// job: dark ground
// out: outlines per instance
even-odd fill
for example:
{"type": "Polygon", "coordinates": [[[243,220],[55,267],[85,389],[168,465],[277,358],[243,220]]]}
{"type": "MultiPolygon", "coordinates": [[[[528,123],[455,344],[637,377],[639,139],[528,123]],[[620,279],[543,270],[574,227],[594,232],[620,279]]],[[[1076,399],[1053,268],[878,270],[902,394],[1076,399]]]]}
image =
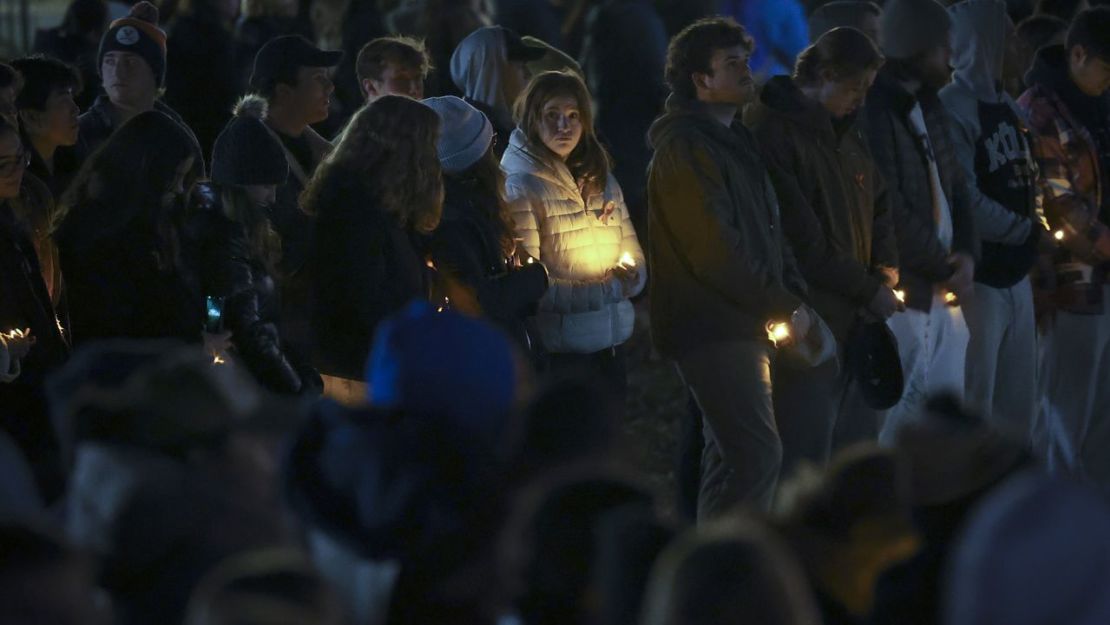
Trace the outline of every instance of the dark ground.
{"type": "Polygon", "coordinates": [[[629,385],[625,421],[621,430],[620,455],[625,464],[655,490],[664,512],[669,515],[674,512],[675,490],[675,466],[681,419],[687,416],[687,392],[672,362],[661,359],[652,348],[648,328],[647,302],[642,300],[636,304],[636,328],[627,345],[629,385]]]}

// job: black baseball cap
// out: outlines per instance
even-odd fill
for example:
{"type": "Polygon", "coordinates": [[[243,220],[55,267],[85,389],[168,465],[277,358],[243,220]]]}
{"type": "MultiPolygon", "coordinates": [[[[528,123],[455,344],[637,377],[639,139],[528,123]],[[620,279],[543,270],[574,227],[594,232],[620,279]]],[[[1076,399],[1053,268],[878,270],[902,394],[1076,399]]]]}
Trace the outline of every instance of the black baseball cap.
{"type": "Polygon", "coordinates": [[[260,89],[266,81],[274,78],[290,68],[303,67],[336,67],[343,58],[343,51],[328,51],[320,49],[303,36],[297,35],[287,35],[275,38],[263,45],[256,55],[250,81],[251,89],[260,89]]]}
{"type": "Polygon", "coordinates": [[[506,54],[507,60],[514,62],[532,62],[541,59],[547,52],[546,48],[536,45],[530,45],[523,40],[521,36],[511,29],[500,27],[504,37],[506,48],[506,54]]]}

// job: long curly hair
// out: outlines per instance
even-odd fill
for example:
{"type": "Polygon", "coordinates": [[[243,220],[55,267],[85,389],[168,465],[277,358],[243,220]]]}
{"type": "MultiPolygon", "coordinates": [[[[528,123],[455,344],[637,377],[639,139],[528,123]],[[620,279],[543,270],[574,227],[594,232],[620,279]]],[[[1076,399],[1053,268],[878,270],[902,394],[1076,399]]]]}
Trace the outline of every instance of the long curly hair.
{"type": "Polygon", "coordinates": [[[611,158],[598,139],[594,128],[591,99],[588,89],[580,77],[573,73],[562,71],[547,71],[534,76],[514,105],[514,118],[533,146],[544,151],[550,156],[554,157],[541,140],[540,129],[545,104],[555,97],[571,97],[577,102],[583,132],[579,143],[566,159],[566,165],[578,183],[584,197],[604,192],[608,176],[612,166],[611,158]]]}
{"type": "Polygon", "coordinates": [[[386,95],[365,106],[357,112],[343,132],[335,149],[321,165],[301,197],[303,210],[316,216],[330,209],[321,199],[328,187],[355,180],[381,208],[401,225],[426,233],[435,229],[441,217],[444,192],[441,169],[435,148],[441,120],[431,108],[407,97],[386,95]]]}

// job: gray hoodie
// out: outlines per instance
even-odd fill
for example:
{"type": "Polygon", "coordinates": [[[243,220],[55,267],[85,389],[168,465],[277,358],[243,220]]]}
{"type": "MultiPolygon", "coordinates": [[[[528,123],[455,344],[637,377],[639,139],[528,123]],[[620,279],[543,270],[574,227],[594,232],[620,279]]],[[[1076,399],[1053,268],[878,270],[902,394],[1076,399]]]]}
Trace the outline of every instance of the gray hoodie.
{"type": "MultiPolygon", "coordinates": [[[[976,144],[980,136],[979,103],[1007,103],[1019,119],[1024,119],[1012,98],[1002,90],[1000,85],[1007,35],[1013,28],[1007,17],[1005,0],[968,0],[952,6],[948,10],[952,18],[951,40],[953,51],[952,62],[955,68],[953,82],[940,91],[939,96],[955,122],[952,137],[958,161],[970,181],[976,181],[975,164],[976,144]]],[[[1026,241],[1034,224],[1033,220],[1017,213],[983,194],[976,183],[970,191],[975,225],[982,240],[1010,245],[1020,245],[1026,241]]]]}
{"type": "Polygon", "coordinates": [[[505,77],[510,70],[504,29],[497,26],[479,28],[465,38],[456,49],[451,58],[450,69],[452,79],[468,101],[480,103],[487,113],[491,113],[491,121],[495,127],[512,127],[512,110],[514,94],[507,93],[505,77]]]}

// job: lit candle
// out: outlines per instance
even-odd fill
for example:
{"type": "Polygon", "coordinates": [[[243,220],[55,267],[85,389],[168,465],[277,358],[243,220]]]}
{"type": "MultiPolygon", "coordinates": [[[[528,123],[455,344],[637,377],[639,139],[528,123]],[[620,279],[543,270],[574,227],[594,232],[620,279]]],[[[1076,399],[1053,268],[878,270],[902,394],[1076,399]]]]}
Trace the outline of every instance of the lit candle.
{"type": "Polygon", "coordinates": [[[1065,238],[1065,234],[1063,230],[1058,230],[1054,232],[1054,237],[1057,241],[1061,241],[1065,238]]]}
{"type": "Polygon", "coordinates": [[[526,263],[529,264],[533,264],[534,262],[534,258],[532,257],[528,257],[526,263]]]}
{"type": "Polygon", "coordinates": [[[904,303],[905,301],[905,294],[904,290],[895,290],[894,293],[895,296],[898,301],[904,303]]]}
{"type": "Polygon", "coordinates": [[[946,292],[944,296],[944,300],[947,304],[954,305],[957,299],[955,294],[951,292],[946,292]]]}
{"type": "Polygon", "coordinates": [[[220,365],[225,364],[226,361],[218,354],[214,354],[213,357],[213,364],[216,365],[220,365]]]}
{"type": "Polygon", "coordinates": [[[790,337],[790,329],[789,324],[782,322],[769,322],[767,325],[767,331],[769,340],[776,346],[790,337]]]}
{"type": "Polygon", "coordinates": [[[635,260],[628,251],[623,252],[619,259],[618,264],[622,266],[631,268],[636,266],[635,260]]]}

